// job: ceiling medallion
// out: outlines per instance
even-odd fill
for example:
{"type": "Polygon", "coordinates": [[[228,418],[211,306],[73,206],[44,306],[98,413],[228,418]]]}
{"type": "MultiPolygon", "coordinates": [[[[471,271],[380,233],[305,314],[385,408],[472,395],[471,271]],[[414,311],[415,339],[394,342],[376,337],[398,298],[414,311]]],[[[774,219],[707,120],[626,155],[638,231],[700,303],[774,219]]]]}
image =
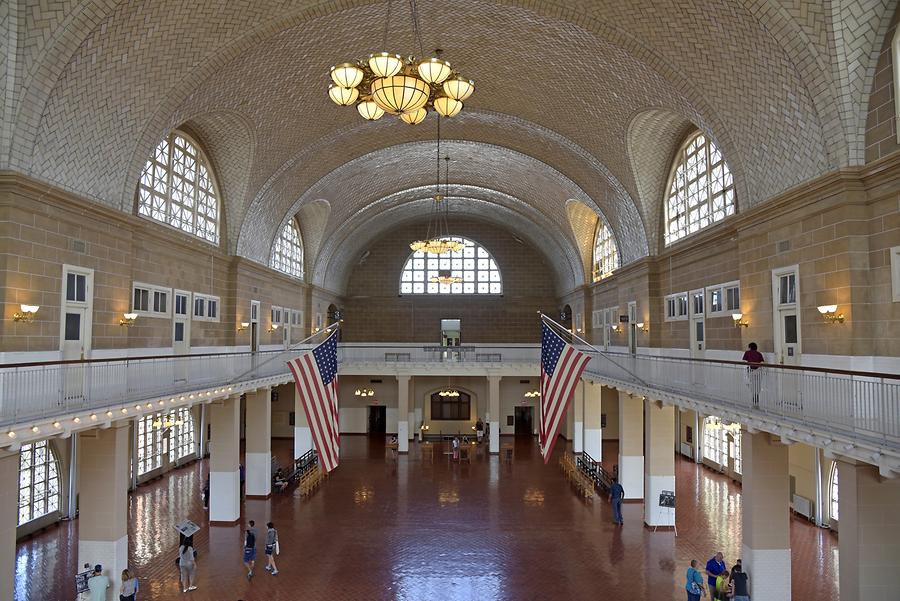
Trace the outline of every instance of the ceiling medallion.
{"type": "MultiPolygon", "coordinates": [[[[440,58],[441,50],[437,49],[434,57],[421,59],[388,52],[378,52],[369,55],[368,59],[340,63],[332,67],[330,73],[333,84],[329,86],[328,94],[332,101],[341,106],[355,105],[360,116],[369,121],[379,120],[386,112],[394,115],[407,124],[414,125],[421,123],[432,110],[441,116],[452,117],[460,113],[463,108],[463,102],[474,93],[474,82],[459,75],[448,62],[440,58]]],[[[413,30],[421,53],[422,45],[419,30],[416,3],[412,0],[410,4],[413,30]]],[[[387,21],[385,25],[383,43],[386,48],[391,5],[388,1],[387,21]]]]}

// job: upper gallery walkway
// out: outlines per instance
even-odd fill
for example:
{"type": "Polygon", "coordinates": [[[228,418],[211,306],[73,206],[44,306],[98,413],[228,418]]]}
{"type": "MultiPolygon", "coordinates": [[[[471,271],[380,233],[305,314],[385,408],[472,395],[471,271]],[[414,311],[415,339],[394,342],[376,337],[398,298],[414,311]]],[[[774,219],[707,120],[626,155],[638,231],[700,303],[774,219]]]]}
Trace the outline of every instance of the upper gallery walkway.
{"type": "MultiPolygon", "coordinates": [[[[700,411],[781,436],[786,441],[799,441],[878,466],[884,475],[900,472],[900,374],[893,374],[768,364],[750,372],[743,362],[600,351],[584,348],[592,357],[583,377],[628,393],[700,411]]],[[[9,446],[52,433],[65,433],[158,408],[194,404],[292,381],[286,362],[312,347],[305,345],[285,350],[159,356],[9,364],[0,365],[0,427],[7,431],[2,442],[9,446]]],[[[431,345],[392,343],[340,343],[339,350],[340,375],[536,376],[539,372],[540,346],[520,344],[496,345],[477,344],[448,348],[431,345]]]]}

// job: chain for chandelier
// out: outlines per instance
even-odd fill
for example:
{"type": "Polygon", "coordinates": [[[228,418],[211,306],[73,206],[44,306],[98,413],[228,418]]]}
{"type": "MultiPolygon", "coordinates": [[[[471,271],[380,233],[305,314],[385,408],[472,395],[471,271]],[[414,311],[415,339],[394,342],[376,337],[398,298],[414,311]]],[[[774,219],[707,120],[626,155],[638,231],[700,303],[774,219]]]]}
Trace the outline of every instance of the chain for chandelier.
{"type": "MultiPolygon", "coordinates": [[[[474,93],[474,82],[459,75],[441,56],[441,49],[436,49],[434,57],[418,59],[411,55],[406,57],[385,51],[370,54],[368,59],[342,63],[333,66],[330,73],[333,84],[329,86],[328,93],[332,101],[341,106],[355,105],[360,116],[373,122],[389,112],[411,126],[421,123],[431,110],[444,117],[456,116],[463,108],[463,102],[474,93]]],[[[415,0],[409,0],[413,33],[420,56],[425,56],[419,21],[418,7],[415,0]]],[[[392,4],[389,0],[383,35],[383,48],[387,48],[392,4]]]]}

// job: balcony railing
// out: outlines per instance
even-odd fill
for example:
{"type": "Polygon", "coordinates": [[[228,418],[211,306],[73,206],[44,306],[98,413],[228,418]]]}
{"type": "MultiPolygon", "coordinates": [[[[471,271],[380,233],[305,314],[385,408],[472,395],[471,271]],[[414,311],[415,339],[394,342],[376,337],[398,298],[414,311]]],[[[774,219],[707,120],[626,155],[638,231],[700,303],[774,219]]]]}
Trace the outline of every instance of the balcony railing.
{"type": "Polygon", "coordinates": [[[751,369],[743,362],[720,361],[596,352],[582,348],[593,356],[584,375],[658,398],[662,395],[705,401],[735,415],[772,416],[780,423],[816,429],[824,434],[841,435],[853,440],[900,451],[900,374],[887,374],[767,364],[751,369]]]}

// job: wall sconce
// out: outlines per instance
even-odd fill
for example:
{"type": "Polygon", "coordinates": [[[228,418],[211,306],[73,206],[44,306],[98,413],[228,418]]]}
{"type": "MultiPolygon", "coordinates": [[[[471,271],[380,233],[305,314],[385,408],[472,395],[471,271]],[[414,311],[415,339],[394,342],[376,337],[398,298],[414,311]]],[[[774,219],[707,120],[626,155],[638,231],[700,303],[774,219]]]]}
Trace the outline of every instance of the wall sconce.
{"type": "Polygon", "coordinates": [[[279,324],[275,323],[273,323],[267,330],[267,332],[271,333],[277,331],[279,327],[279,324]]]}
{"type": "Polygon", "coordinates": [[[750,325],[748,321],[743,321],[743,313],[733,313],[732,318],[734,322],[734,327],[747,327],[750,325]]]}
{"type": "Polygon", "coordinates": [[[249,327],[249,322],[240,322],[239,326],[237,329],[238,332],[246,331],[249,327]]]}
{"type": "Polygon", "coordinates": [[[620,333],[622,332],[622,328],[620,324],[610,324],[610,328],[612,332],[620,333]]]}
{"type": "Polygon", "coordinates": [[[123,313],[123,319],[119,320],[119,326],[131,327],[135,323],[138,316],[137,313],[123,313]]]}
{"type": "Polygon", "coordinates": [[[14,312],[13,319],[16,322],[23,321],[27,323],[33,322],[35,315],[40,307],[36,305],[21,304],[20,306],[21,312],[14,312]]]}
{"type": "Polygon", "coordinates": [[[818,311],[822,314],[825,321],[831,323],[844,323],[844,317],[843,313],[837,314],[837,305],[824,305],[817,307],[818,311]]]}
{"type": "Polygon", "coordinates": [[[639,322],[635,324],[637,329],[641,332],[645,333],[649,332],[649,325],[648,325],[643,322],[639,322]]]}

